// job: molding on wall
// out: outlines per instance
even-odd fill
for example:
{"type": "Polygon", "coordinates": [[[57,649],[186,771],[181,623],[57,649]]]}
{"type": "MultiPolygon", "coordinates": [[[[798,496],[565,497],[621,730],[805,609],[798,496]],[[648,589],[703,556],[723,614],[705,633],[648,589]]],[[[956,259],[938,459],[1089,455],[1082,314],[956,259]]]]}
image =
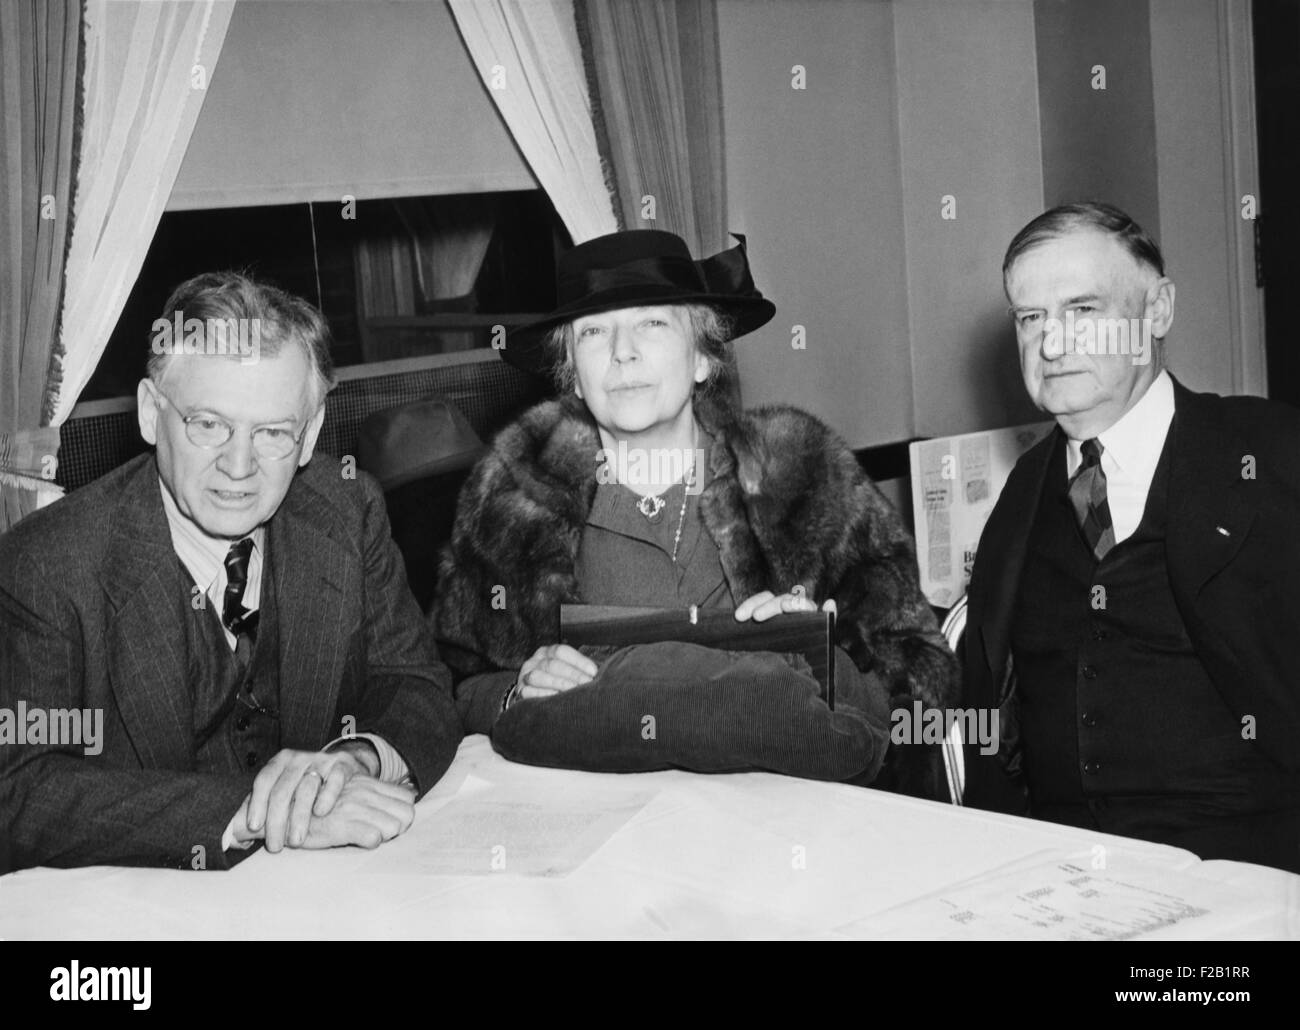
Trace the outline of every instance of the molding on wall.
{"type": "Polygon", "coordinates": [[[1227,273],[1234,340],[1232,370],[1234,392],[1267,396],[1267,376],[1263,289],[1256,285],[1255,222],[1241,217],[1241,196],[1250,193],[1259,201],[1259,176],[1254,78],[1254,47],[1250,5],[1228,0],[1217,0],[1222,113],[1225,140],[1224,179],[1237,193],[1237,206],[1228,210],[1229,267],[1227,273]]]}
{"type": "Polygon", "coordinates": [[[1149,0],[1161,234],[1160,241],[1180,294],[1169,356],[1171,367],[1193,388],[1228,394],[1264,394],[1267,388],[1262,292],[1255,286],[1254,221],[1242,218],[1242,196],[1259,193],[1253,66],[1253,41],[1249,5],[1227,0],[1149,0]]]}

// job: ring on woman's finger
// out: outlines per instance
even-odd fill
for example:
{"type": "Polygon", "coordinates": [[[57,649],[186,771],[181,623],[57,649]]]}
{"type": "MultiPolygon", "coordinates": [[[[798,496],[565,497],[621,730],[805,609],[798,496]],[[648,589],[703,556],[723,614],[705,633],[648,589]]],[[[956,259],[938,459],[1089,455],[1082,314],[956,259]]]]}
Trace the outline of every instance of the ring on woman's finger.
{"type": "Polygon", "coordinates": [[[323,779],[322,775],[314,769],[308,769],[303,773],[304,778],[309,775],[315,776],[319,779],[323,779]]]}

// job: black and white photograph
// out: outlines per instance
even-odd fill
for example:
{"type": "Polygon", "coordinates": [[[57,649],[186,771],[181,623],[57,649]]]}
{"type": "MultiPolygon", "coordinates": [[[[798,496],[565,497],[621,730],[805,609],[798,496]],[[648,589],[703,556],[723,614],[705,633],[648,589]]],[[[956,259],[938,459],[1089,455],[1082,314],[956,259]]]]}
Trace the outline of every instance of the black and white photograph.
{"type": "Polygon", "coordinates": [[[1264,941],[1300,939],[1300,342],[1287,306],[1300,292],[1300,0],[0,0],[0,938],[28,956],[22,996],[188,1016],[204,976],[167,942],[217,941],[215,970],[250,972],[232,943],[358,942],[376,964],[415,941],[870,941],[906,949],[899,984],[934,991],[917,950],[950,941],[997,943],[949,956],[982,991],[1019,942],[1144,940],[1143,952],[1092,951],[1086,993],[1052,1002],[1089,1013],[1195,1007],[1239,1014],[1287,989],[1264,941]]]}

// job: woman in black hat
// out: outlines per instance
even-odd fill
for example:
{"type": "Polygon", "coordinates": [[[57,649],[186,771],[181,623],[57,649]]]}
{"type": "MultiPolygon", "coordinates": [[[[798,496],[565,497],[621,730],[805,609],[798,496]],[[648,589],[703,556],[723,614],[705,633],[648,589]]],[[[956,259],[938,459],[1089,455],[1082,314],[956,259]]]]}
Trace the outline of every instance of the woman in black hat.
{"type": "MultiPolygon", "coordinates": [[[[668,763],[709,769],[740,764],[827,778],[872,782],[887,754],[889,708],[948,707],[956,703],[957,668],[919,587],[913,543],[893,508],[866,477],[848,447],[814,416],[787,406],[736,412],[716,387],[727,362],[726,343],[769,322],[776,310],[753,286],[741,237],[739,246],[697,263],[678,236],[640,229],[613,234],[577,246],[559,263],[560,306],[544,320],[509,334],[501,356],[519,368],[555,375],[561,395],[532,409],[498,435],[462,490],[453,536],[443,555],[431,619],[443,657],[457,676],[456,695],[468,731],[490,733],[525,707],[543,722],[528,724],[538,739],[507,751],[520,760],[611,769],[648,767],[618,755],[608,739],[610,693],[569,693],[598,677],[598,664],[571,647],[553,643],[561,603],[734,610],[737,620],[761,620],[828,602],[838,608],[836,643],[842,651],[836,711],[811,711],[800,695],[796,720],[781,690],[804,688],[767,682],[759,693],[711,668],[708,689],[698,685],[699,653],[657,651],[648,701],[672,724],[673,705],[689,704],[693,752],[668,763]],[[600,722],[602,754],[568,757],[571,743],[546,738],[581,735],[600,722]]],[[[895,788],[934,797],[944,793],[938,748],[895,748],[882,778],[895,788]]],[[[635,723],[627,747],[640,745],[635,723]]]]}

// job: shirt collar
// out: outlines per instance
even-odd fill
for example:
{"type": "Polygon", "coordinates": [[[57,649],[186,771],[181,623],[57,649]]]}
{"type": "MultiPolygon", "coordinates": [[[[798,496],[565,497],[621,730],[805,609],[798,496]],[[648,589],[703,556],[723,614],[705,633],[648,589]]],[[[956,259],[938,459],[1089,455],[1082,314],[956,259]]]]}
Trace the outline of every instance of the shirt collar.
{"type": "MultiPolygon", "coordinates": [[[[218,578],[224,567],[224,563],[233,541],[208,535],[180,511],[168,488],[160,479],[159,484],[174,551],[188,570],[196,585],[206,592],[218,578]]],[[[251,534],[254,551],[260,555],[264,554],[265,526],[259,526],[251,534]]]]}
{"type": "MultiPolygon", "coordinates": [[[[1126,475],[1138,476],[1148,466],[1153,470],[1162,451],[1175,408],[1172,379],[1167,371],[1162,370],[1139,400],[1117,422],[1096,436],[1103,449],[1103,462],[1126,475]]],[[[1067,441],[1068,453],[1068,473],[1071,477],[1081,464],[1081,441],[1071,440],[1067,441]]]]}

